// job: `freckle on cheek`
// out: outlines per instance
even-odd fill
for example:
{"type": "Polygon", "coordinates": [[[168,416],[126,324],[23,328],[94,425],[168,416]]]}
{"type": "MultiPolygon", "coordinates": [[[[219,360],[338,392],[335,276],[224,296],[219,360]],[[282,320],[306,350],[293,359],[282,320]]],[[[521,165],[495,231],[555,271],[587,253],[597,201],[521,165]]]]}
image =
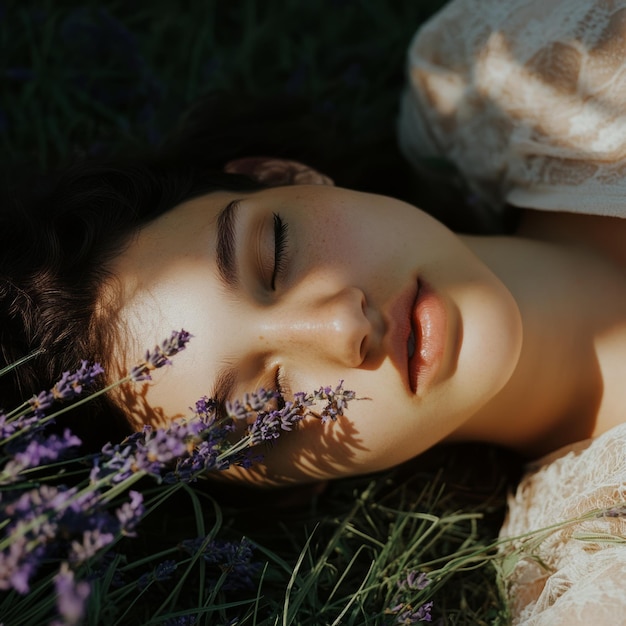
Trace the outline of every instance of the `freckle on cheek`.
{"type": "Polygon", "coordinates": [[[263,340],[264,338],[263,334],[262,336],[261,334],[259,337],[259,340],[263,340]]]}

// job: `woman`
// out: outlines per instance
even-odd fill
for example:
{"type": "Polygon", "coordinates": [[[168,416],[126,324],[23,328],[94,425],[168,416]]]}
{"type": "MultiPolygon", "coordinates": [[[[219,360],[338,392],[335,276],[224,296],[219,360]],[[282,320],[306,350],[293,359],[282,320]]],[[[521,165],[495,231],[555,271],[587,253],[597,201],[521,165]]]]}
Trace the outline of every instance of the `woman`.
{"type": "MultiPolygon", "coordinates": [[[[187,350],[139,391],[124,389],[75,420],[75,426],[108,437],[114,428],[137,429],[144,423],[161,424],[185,413],[194,400],[206,393],[222,401],[259,386],[274,387],[283,395],[339,381],[365,398],[337,422],[323,425],[311,420],[283,438],[255,471],[229,470],[230,478],[266,485],[316,481],[386,468],[411,458],[440,441],[478,440],[499,443],[533,458],[594,436],[620,438],[626,356],[625,223],[617,217],[613,202],[602,217],[582,214],[591,204],[579,200],[592,177],[562,181],[575,157],[583,173],[608,161],[576,148],[528,171],[546,176],[518,184],[519,162],[508,172],[508,157],[540,136],[543,158],[550,143],[561,146],[556,126],[536,124],[531,114],[539,100],[509,112],[491,92],[476,88],[463,100],[463,72],[471,76],[494,51],[516,50],[508,39],[522,33],[521,22],[550,24],[554,52],[541,56],[507,87],[494,70],[486,73],[504,93],[533,79],[557,55],[560,29],[584,42],[587,23],[606,36],[620,27],[621,12],[588,3],[578,20],[563,21],[558,3],[537,21],[533,3],[480,4],[480,29],[466,28],[468,15],[478,15],[476,2],[453,2],[418,35],[413,48],[412,97],[405,106],[402,136],[407,153],[429,145],[458,163],[475,189],[490,199],[499,198],[521,206],[549,211],[523,213],[516,233],[505,236],[460,236],[404,201],[333,187],[326,175],[290,159],[225,158],[224,173],[207,175],[206,163],[176,150],[147,163],[75,169],[39,201],[39,213],[3,216],[2,347],[6,362],[33,351],[39,354],[10,383],[19,393],[45,383],[87,356],[104,362],[110,380],[132,365],[136,353],[178,327],[195,335],[187,350]],[[556,182],[573,191],[559,204],[549,191],[556,182]],[[456,35],[446,75],[447,38],[456,35]],[[476,110],[487,113],[476,130],[476,110]],[[492,167],[482,172],[483,151],[492,167]],[[530,197],[551,197],[545,206],[530,197]]],[[[516,585],[530,592],[514,610],[519,619],[553,620],[545,611],[554,606],[568,619],[567,592],[536,600],[546,579],[532,572],[532,586],[524,582],[528,569],[510,577],[513,597],[520,598],[516,585]]],[[[619,494],[607,490],[586,508],[616,503],[619,494]]],[[[535,497],[521,494],[519,511],[532,510],[535,497]]],[[[601,189],[612,199],[610,177],[603,177],[601,189]]],[[[516,520],[514,508],[511,529],[534,528],[516,520]]],[[[585,95],[557,83],[574,100],[585,95]]],[[[562,566],[550,554],[545,559],[553,569],[562,566]]],[[[588,197],[603,197],[592,184],[588,197]]],[[[538,498],[550,502],[550,491],[542,491],[538,498]]],[[[561,588],[579,583],[580,578],[566,580],[561,588]]],[[[539,476],[531,474],[524,488],[539,476]]]]}

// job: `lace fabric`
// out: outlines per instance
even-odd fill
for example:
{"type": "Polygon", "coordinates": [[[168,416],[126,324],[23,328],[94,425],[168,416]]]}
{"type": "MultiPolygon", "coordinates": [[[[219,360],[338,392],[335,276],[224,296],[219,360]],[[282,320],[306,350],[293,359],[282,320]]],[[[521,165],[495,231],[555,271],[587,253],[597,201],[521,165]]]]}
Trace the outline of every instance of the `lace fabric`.
{"type": "Polygon", "coordinates": [[[455,0],[446,6],[419,30],[410,46],[408,56],[409,85],[403,97],[399,127],[399,142],[408,159],[417,165],[423,157],[443,156],[455,163],[473,190],[496,211],[506,203],[527,208],[625,216],[626,170],[626,0],[455,0]]]}
{"type": "Polygon", "coordinates": [[[509,511],[501,532],[501,538],[526,537],[505,543],[502,549],[505,554],[520,551],[521,556],[504,580],[514,625],[553,626],[560,624],[621,623],[626,605],[626,507],[618,506],[626,502],[626,424],[621,424],[595,439],[571,446],[539,461],[530,468],[515,492],[509,499],[509,511]],[[542,534],[536,531],[546,528],[551,529],[542,534]],[[609,515],[596,513],[608,509],[609,515]],[[578,520],[559,527],[569,520],[578,520]]]}

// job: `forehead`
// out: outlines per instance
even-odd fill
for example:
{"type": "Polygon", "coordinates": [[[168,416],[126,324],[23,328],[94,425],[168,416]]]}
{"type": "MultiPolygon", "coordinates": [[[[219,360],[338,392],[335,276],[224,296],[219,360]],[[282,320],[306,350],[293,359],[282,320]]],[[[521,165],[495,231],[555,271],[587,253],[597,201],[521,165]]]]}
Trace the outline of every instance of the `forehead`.
{"type": "Polygon", "coordinates": [[[200,254],[204,256],[210,251],[206,237],[211,237],[215,229],[218,214],[235,195],[229,192],[215,192],[188,201],[179,205],[141,228],[131,239],[127,247],[112,264],[111,270],[126,283],[124,296],[128,297],[133,294],[133,285],[144,289],[155,283],[160,281],[172,271],[172,265],[183,262],[185,258],[191,259],[200,254]]]}
{"type": "MultiPolygon", "coordinates": [[[[112,263],[110,269],[114,278],[108,292],[114,291],[119,339],[116,343],[111,358],[117,376],[127,372],[143,354],[170,334],[172,330],[185,328],[198,338],[191,341],[186,350],[175,357],[172,367],[153,373],[153,382],[145,385],[140,391],[147,402],[142,409],[146,413],[148,405],[162,411],[162,417],[180,414],[181,407],[170,402],[166,396],[167,385],[156,384],[164,378],[174,379],[182,397],[188,398],[189,405],[208,392],[215,364],[212,354],[198,346],[210,340],[214,344],[214,330],[220,325],[219,294],[220,285],[215,273],[215,243],[217,215],[236,195],[229,192],[217,192],[185,202],[145,226],[131,238],[126,248],[112,263]],[[197,377],[184,374],[191,371],[206,373],[200,390],[197,377]]],[[[146,415],[140,418],[160,422],[159,417],[146,415]]],[[[123,403],[127,404],[134,398],[125,398],[123,403]]]]}

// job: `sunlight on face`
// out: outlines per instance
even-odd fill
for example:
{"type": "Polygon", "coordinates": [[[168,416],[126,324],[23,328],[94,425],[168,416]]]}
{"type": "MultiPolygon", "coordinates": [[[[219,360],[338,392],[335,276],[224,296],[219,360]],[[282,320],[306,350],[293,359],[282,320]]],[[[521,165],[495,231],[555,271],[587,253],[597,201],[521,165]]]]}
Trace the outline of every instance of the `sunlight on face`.
{"type": "Polygon", "coordinates": [[[428,215],[405,203],[390,198],[324,186],[286,186],[249,193],[216,192],[183,204],[144,227],[112,267],[122,289],[120,318],[128,339],[117,346],[120,365],[131,366],[134,356],[176,328],[186,328],[194,336],[187,349],[131,398],[135,426],[148,422],[162,425],[177,416],[189,415],[189,408],[201,395],[233,399],[259,387],[279,388],[285,396],[345,380],[345,387],[371,399],[353,403],[344,417],[329,425],[306,419],[295,432],[285,434],[273,448],[265,450],[265,463],[252,472],[234,468],[226,473],[245,480],[275,483],[321,479],[378,470],[409,459],[447,436],[496,394],[511,375],[519,355],[521,339],[519,312],[509,292],[454,234],[428,215]]]}

